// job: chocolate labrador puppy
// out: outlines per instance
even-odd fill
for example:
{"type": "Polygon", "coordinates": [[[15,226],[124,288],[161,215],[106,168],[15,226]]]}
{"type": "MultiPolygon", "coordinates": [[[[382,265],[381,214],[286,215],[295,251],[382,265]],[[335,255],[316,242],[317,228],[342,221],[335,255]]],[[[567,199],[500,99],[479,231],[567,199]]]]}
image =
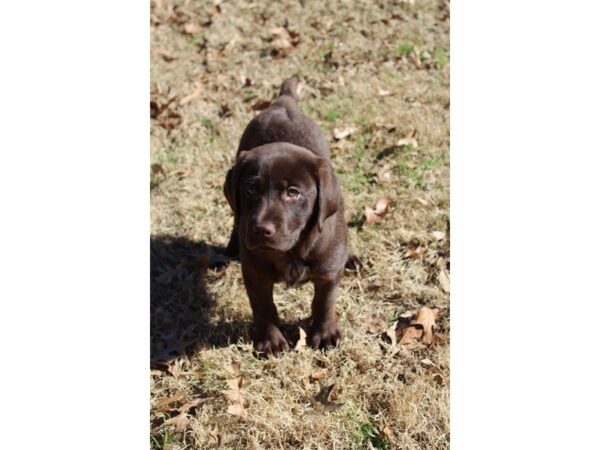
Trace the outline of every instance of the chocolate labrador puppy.
{"type": "Polygon", "coordinates": [[[224,187],[225,195],[234,213],[234,228],[225,253],[232,258],[239,254],[246,290],[251,304],[256,331],[255,346],[259,352],[274,353],[288,349],[288,344],[280,330],[277,311],[273,301],[273,283],[284,281],[289,287],[310,281],[315,285],[309,341],[313,347],[320,348],[336,345],[340,337],[335,310],[336,293],[346,262],[353,257],[347,248],[347,227],[344,217],[344,208],[339,185],[331,165],[327,141],[316,123],[298,110],[296,90],[298,78],[292,77],[283,82],[279,95],[268,108],[253,119],[246,128],[241,138],[234,167],[228,171],[224,187]]]}

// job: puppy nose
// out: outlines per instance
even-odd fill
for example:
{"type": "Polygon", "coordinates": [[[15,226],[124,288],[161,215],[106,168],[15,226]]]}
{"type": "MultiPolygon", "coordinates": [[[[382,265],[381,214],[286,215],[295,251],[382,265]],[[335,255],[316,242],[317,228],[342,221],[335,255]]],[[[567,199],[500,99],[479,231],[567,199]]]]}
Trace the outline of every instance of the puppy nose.
{"type": "Polygon", "coordinates": [[[274,235],[275,233],[275,227],[273,223],[269,222],[262,222],[264,223],[259,223],[254,226],[254,230],[256,234],[259,234],[265,237],[270,237],[274,235]]]}

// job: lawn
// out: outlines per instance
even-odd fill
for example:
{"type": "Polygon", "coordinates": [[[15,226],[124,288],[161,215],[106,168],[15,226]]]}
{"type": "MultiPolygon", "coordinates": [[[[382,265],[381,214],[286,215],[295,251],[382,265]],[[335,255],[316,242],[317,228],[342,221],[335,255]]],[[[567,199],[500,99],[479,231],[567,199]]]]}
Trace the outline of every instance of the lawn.
{"type": "MultiPolygon", "coordinates": [[[[449,1],[285,1],[279,2],[154,0],[151,10],[151,349],[151,448],[180,449],[228,448],[233,449],[445,449],[449,447],[449,330],[449,1]],[[301,76],[300,108],[318,122],[330,140],[332,162],[343,189],[351,244],[364,264],[358,273],[347,272],[340,287],[337,310],[344,338],[337,348],[323,352],[299,345],[282,356],[261,359],[252,352],[250,310],[237,261],[218,271],[208,267],[221,260],[219,248],[226,245],[234,218],[221,189],[227,169],[232,165],[240,136],[247,122],[276,95],[281,81],[294,74],[301,76]],[[424,306],[438,309],[437,332],[442,338],[433,345],[393,342],[386,333],[397,321],[424,306]],[[365,207],[373,208],[381,197],[392,200],[386,215],[376,223],[365,222],[365,207]],[[332,386],[329,406],[314,400],[320,390],[332,386]]],[[[310,311],[312,285],[295,288],[276,286],[274,298],[293,348],[310,311]]]]}

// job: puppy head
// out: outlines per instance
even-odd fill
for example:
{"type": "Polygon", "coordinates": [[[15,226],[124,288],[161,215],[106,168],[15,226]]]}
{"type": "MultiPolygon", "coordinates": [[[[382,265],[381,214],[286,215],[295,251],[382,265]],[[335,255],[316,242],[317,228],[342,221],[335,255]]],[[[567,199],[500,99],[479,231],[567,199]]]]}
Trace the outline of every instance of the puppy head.
{"type": "Polygon", "coordinates": [[[228,172],[224,188],[227,199],[234,212],[239,229],[240,237],[248,249],[285,252],[291,250],[301,239],[302,233],[314,227],[321,232],[325,220],[337,212],[340,202],[340,192],[338,182],[328,161],[301,147],[285,143],[274,143],[261,146],[246,152],[241,152],[234,167],[228,172]]]}

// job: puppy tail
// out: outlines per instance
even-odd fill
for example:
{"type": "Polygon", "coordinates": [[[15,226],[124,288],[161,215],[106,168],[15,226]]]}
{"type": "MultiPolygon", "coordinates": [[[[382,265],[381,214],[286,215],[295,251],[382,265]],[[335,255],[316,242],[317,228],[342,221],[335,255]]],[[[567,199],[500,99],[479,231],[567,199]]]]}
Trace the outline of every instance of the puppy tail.
{"type": "Polygon", "coordinates": [[[297,93],[297,87],[299,80],[299,78],[296,74],[283,82],[281,86],[279,96],[288,96],[292,97],[296,102],[298,100],[297,93]]]}

